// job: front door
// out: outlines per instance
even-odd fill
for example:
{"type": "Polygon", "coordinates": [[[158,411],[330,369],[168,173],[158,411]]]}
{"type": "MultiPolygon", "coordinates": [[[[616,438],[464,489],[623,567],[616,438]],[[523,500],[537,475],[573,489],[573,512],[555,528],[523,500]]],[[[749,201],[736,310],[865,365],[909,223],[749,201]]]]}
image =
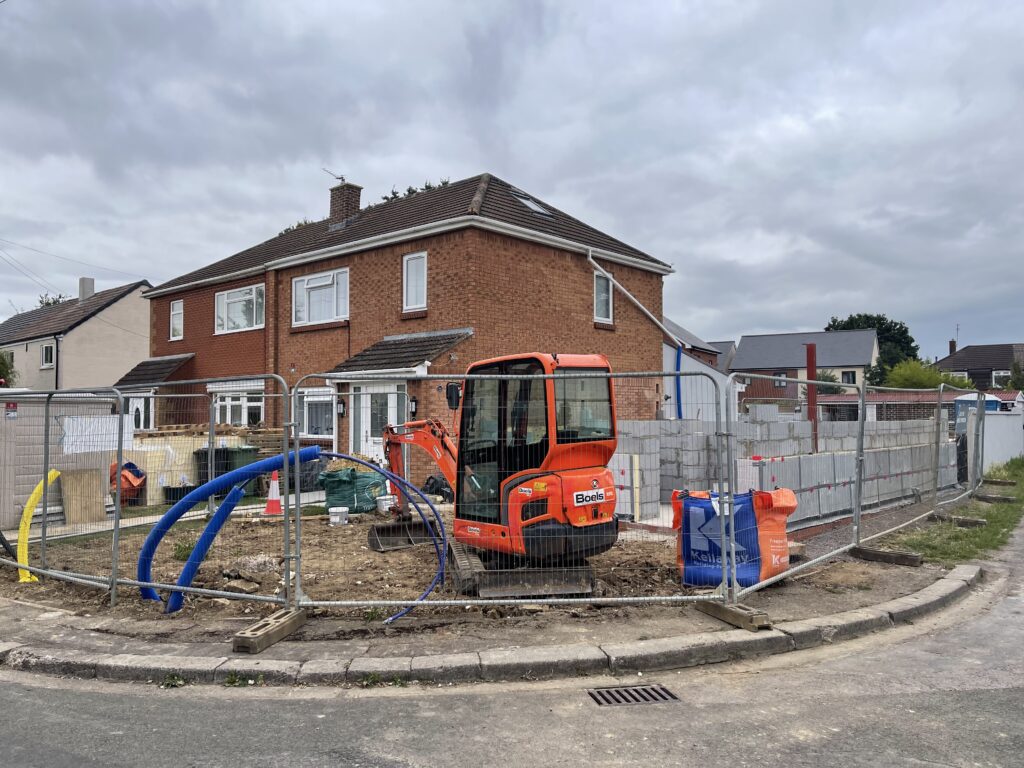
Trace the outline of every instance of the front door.
{"type": "Polygon", "coordinates": [[[398,424],[405,421],[405,385],[393,383],[352,384],[352,414],[350,432],[350,445],[352,453],[364,455],[383,464],[384,459],[382,433],[387,424],[398,424]]]}

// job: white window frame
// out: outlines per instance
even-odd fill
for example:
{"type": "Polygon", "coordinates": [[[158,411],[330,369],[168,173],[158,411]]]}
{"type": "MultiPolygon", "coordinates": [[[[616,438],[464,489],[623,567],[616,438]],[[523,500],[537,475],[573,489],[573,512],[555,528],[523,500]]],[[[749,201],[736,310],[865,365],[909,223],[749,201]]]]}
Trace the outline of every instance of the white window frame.
{"type": "Polygon", "coordinates": [[[302,401],[302,418],[299,426],[300,432],[300,437],[312,439],[327,440],[333,440],[337,427],[337,392],[329,387],[316,387],[318,388],[300,389],[298,393],[302,401]],[[326,402],[331,404],[332,419],[331,424],[331,432],[322,434],[313,434],[306,431],[309,423],[309,403],[326,402]]]}
{"type": "Polygon", "coordinates": [[[993,370],[992,375],[992,380],[991,385],[995,388],[1002,388],[1006,385],[1001,385],[997,384],[996,379],[997,376],[1005,376],[1008,380],[1012,375],[1012,371],[1006,370],[993,370]]]}
{"type": "Polygon", "coordinates": [[[172,300],[169,305],[169,341],[175,341],[184,339],[184,317],[183,300],[172,300]],[[176,315],[180,317],[180,335],[174,335],[174,319],[176,315]]]}
{"type": "Polygon", "coordinates": [[[403,312],[408,312],[426,310],[428,306],[428,255],[426,251],[421,251],[404,255],[403,258],[403,268],[402,272],[403,292],[403,312]],[[423,303],[414,305],[409,303],[408,289],[409,265],[412,261],[422,259],[423,263],[423,303]]]}
{"type": "Polygon", "coordinates": [[[48,343],[40,346],[40,369],[51,369],[55,367],[55,343],[48,343]],[[46,350],[50,351],[50,358],[49,362],[46,362],[46,350]]]}
{"type": "Polygon", "coordinates": [[[594,322],[609,324],[614,324],[614,288],[611,278],[597,271],[594,272],[593,296],[593,310],[594,322]],[[598,313],[598,294],[597,290],[598,284],[598,280],[606,280],[608,283],[608,317],[601,317],[598,313]]]}
{"type": "Polygon", "coordinates": [[[777,388],[785,388],[789,386],[789,377],[785,371],[773,373],[774,386],[777,388]]]}
{"type": "MultiPolygon", "coordinates": [[[[215,294],[214,319],[214,335],[224,335],[262,329],[265,327],[266,304],[265,297],[265,283],[259,283],[225,290],[215,294]],[[236,329],[227,329],[228,308],[228,294],[247,290],[253,290],[254,326],[236,329]],[[256,323],[257,290],[263,291],[263,299],[264,317],[262,323],[256,323]],[[224,301],[224,329],[218,329],[217,322],[222,296],[224,301]]],[[[244,301],[244,299],[234,299],[234,301],[244,301]]]]}
{"type": "Polygon", "coordinates": [[[307,326],[349,320],[350,293],[349,271],[347,267],[339,269],[296,277],[292,279],[292,327],[298,327],[307,326]],[[326,282],[322,285],[334,285],[335,308],[333,317],[314,321],[309,319],[309,308],[308,281],[330,277],[330,283],[326,282]],[[296,297],[301,289],[304,293],[306,320],[297,320],[296,315],[297,304],[296,297]],[[345,308],[338,307],[337,294],[338,281],[343,278],[345,282],[345,308]]]}

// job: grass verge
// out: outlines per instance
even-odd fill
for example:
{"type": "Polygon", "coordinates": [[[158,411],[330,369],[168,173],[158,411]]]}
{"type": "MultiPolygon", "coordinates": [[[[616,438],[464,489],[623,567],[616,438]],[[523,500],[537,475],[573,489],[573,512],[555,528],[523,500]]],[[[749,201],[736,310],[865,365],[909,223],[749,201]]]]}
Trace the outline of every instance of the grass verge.
{"type": "Polygon", "coordinates": [[[983,518],[989,523],[985,526],[974,528],[961,528],[952,523],[932,523],[922,528],[903,531],[886,538],[885,545],[892,548],[919,552],[929,561],[948,567],[979,557],[1006,544],[1011,534],[1024,516],[1024,459],[1016,459],[994,469],[986,476],[1018,481],[1017,487],[1001,487],[997,489],[1000,494],[1015,497],[1015,502],[988,504],[974,501],[948,512],[960,516],[983,518]]]}

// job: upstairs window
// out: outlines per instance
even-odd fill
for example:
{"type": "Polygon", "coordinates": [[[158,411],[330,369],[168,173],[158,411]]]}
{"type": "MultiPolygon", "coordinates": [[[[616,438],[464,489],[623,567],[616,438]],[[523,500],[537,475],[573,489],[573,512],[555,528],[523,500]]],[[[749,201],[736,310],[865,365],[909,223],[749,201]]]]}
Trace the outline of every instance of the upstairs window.
{"type": "Polygon", "coordinates": [[[788,387],[787,374],[785,371],[781,371],[774,374],[774,386],[777,388],[784,388],[788,387]]]}
{"type": "Polygon", "coordinates": [[[40,347],[40,369],[54,368],[55,348],[54,344],[45,344],[40,347]]]}
{"type": "Polygon", "coordinates": [[[292,282],[292,326],[298,326],[345,320],[349,318],[349,273],[348,268],[296,278],[292,282]]]}
{"type": "Polygon", "coordinates": [[[215,301],[215,333],[219,334],[237,332],[264,327],[265,301],[265,286],[261,284],[238,289],[217,293],[215,301]]]}
{"type": "Polygon", "coordinates": [[[613,307],[612,288],[610,279],[606,276],[598,272],[594,272],[594,321],[611,324],[613,321],[613,307]]]}
{"type": "Polygon", "coordinates": [[[427,306],[427,252],[404,255],[403,262],[403,311],[412,311],[425,310],[427,306]]]}
{"type": "Polygon", "coordinates": [[[841,376],[841,382],[844,384],[856,385],[856,371],[850,370],[852,371],[842,371],[841,376]]]}
{"type": "Polygon", "coordinates": [[[993,377],[992,384],[995,389],[1005,389],[1009,383],[1012,375],[1011,371],[1007,370],[997,370],[993,372],[993,377]]]}
{"type": "Polygon", "coordinates": [[[170,303],[169,336],[169,341],[180,340],[183,338],[183,300],[175,300],[170,303]]]}

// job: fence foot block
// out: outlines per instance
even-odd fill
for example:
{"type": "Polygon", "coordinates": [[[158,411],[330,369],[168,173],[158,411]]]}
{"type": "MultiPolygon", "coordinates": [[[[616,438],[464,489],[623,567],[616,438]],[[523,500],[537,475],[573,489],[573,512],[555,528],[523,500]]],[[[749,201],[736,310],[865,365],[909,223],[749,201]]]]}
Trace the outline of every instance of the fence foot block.
{"type": "Polygon", "coordinates": [[[805,556],[806,548],[806,544],[803,542],[789,540],[788,543],[788,547],[789,557],[791,561],[796,560],[802,560],[805,556]]]}
{"type": "Polygon", "coordinates": [[[987,523],[987,519],[959,516],[936,512],[931,514],[929,518],[931,521],[952,523],[958,527],[967,528],[984,527],[987,523]]]}
{"type": "Polygon", "coordinates": [[[923,556],[919,553],[894,550],[885,550],[862,547],[854,547],[848,551],[852,557],[864,560],[916,567],[923,565],[923,556]]]}
{"type": "Polygon", "coordinates": [[[755,632],[761,629],[771,629],[772,625],[766,612],[760,609],[756,609],[742,604],[728,605],[716,602],[702,602],[695,603],[695,607],[700,611],[722,621],[742,629],[755,632]]]}
{"type": "Polygon", "coordinates": [[[1016,501],[1015,497],[1006,495],[996,494],[978,493],[974,495],[976,500],[989,503],[1011,503],[1016,501]]]}
{"type": "Polygon", "coordinates": [[[244,653],[257,654],[296,631],[306,622],[307,616],[304,609],[282,609],[263,619],[250,627],[235,634],[233,641],[233,651],[237,653],[244,653]]]}

